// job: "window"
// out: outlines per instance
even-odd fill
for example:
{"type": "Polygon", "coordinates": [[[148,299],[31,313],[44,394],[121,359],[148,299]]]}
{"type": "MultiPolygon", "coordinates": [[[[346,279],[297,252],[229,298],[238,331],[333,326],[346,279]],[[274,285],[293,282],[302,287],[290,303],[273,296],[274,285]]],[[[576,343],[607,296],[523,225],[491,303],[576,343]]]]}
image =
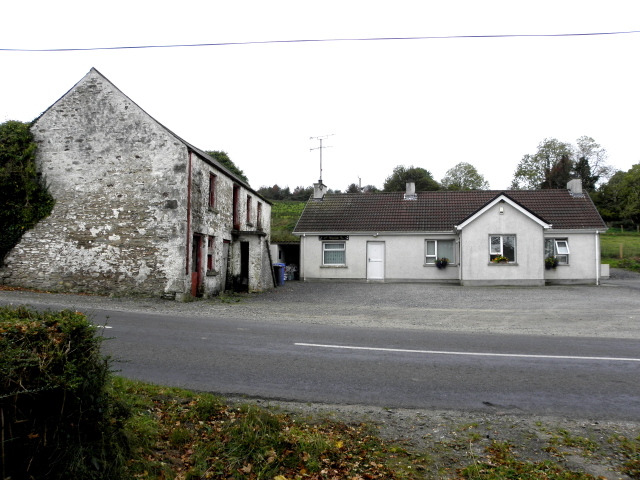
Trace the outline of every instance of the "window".
{"type": "Polygon", "coordinates": [[[262,229],[262,204],[261,202],[257,202],[257,227],[258,229],[262,229]]]}
{"type": "Polygon", "coordinates": [[[251,224],[251,216],[252,200],[251,196],[247,195],[246,206],[246,222],[247,224],[251,224]]]}
{"type": "Polygon", "coordinates": [[[565,238],[561,239],[547,238],[545,241],[545,258],[552,257],[556,257],[558,264],[563,265],[569,264],[569,255],[570,253],[568,244],[568,240],[565,238]]]}
{"type": "Polygon", "coordinates": [[[516,261],[516,239],[515,235],[490,235],[490,261],[494,261],[499,257],[506,257],[509,263],[516,261]]]}
{"type": "Polygon", "coordinates": [[[216,175],[212,174],[210,174],[209,179],[209,208],[215,208],[215,200],[216,180],[216,175]]]}
{"type": "Polygon", "coordinates": [[[211,236],[208,237],[207,246],[207,271],[213,271],[214,269],[214,247],[215,237],[211,236]]]}
{"type": "Polygon", "coordinates": [[[436,260],[442,258],[447,258],[451,264],[455,262],[454,247],[454,240],[426,240],[426,247],[425,264],[435,264],[436,260]]]}
{"type": "Polygon", "coordinates": [[[233,230],[240,230],[240,214],[239,216],[240,187],[234,184],[233,189],[233,208],[232,212],[233,222],[233,230]]]}
{"type": "Polygon", "coordinates": [[[345,265],[345,242],[323,242],[323,265],[345,265]]]}

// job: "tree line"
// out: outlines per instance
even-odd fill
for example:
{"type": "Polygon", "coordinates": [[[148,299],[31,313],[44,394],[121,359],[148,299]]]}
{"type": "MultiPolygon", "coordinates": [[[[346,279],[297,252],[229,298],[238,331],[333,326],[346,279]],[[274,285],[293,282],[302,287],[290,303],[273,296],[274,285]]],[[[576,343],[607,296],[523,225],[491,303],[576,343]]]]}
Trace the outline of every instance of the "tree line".
{"type": "MultiPolygon", "coordinates": [[[[405,191],[407,181],[414,181],[416,191],[451,190],[489,189],[489,183],[477,172],[476,168],[466,162],[462,162],[449,170],[441,182],[436,181],[427,169],[420,167],[399,165],[395,167],[392,173],[385,181],[381,190],[374,185],[360,186],[354,183],[347,186],[344,191],[340,190],[328,189],[326,193],[340,194],[384,192],[405,191]]],[[[291,190],[288,186],[282,187],[277,185],[270,186],[262,186],[256,191],[266,198],[274,200],[306,201],[313,193],[313,187],[298,186],[291,190]]]]}

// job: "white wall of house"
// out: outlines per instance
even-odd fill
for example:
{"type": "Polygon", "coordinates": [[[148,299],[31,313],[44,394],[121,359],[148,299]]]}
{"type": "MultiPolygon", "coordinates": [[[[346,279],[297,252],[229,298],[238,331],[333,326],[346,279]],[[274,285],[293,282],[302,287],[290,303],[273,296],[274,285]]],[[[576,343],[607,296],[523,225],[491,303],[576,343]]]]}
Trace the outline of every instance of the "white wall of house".
{"type": "Polygon", "coordinates": [[[344,241],[345,245],[345,265],[323,265],[323,242],[318,235],[301,235],[301,279],[308,281],[350,280],[363,281],[367,280],[368,257],[367,250],[368,244],[372,242],[384,244],[384,281],[395,282],[458,282],[458,268],[457,261],[444,269],[439,269],[433,264],[425,264],[425,243],[427,239],[451,240],[455,242],[456,236],[450,233],[437,234],[383,234],[349,234],[349,239],[344,241]]]}
{"type": "Polygon", "coordinates": [[[507,202],[496,204],[464,227],[461,233],[462,284],[467,285],[544,285],[544,267],[543,256],[544,242],[543,227],[531,218],[507,202]],[[504,264],[498,264],[490,262],[489,243],[489,235],[516,235],[516,262],[504,264]]]}
{"type": "Polygon", "coordinates": [[[600,252],[598,234],[594,231],[577,232],[573,231],[551,230],[545,231],[545,238],[566,239],[568,242],[570,252],[568,265],[558,265],[555,269],[545,270],[545,278],[547,283],[552,284],[595,283],[600,275],[600,252]]]}

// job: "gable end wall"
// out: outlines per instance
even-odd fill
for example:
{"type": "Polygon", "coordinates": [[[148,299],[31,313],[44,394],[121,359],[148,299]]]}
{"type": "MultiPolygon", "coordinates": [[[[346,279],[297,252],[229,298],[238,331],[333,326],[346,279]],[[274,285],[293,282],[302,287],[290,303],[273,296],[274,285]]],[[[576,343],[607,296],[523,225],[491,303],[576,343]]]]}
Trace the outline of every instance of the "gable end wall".
{"type": "Polygon", "coordinates": [[[84,79],[40,117],[32,129],[38,145],[37,162],[56,201],[52,214],[27,233],[6,259],[8,275],[4,283],[54,291],[157,294],[167,291],[183,289],[186,225],[186,181],[188,154],[186,147],[96,72],[91,71],[84,79]]]}

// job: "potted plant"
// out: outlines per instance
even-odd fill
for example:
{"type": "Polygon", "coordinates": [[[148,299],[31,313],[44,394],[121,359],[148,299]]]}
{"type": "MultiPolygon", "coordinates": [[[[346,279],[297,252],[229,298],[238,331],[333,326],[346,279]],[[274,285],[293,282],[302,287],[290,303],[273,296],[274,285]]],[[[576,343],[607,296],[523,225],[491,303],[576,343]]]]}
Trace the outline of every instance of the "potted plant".
{"type": "Polygon", "coordinates": [[[446,268],[449,262],[449,259],[445,257],[443,257],[438,259],[437,259],[435,263],[438,269],[442,269],[446,268]]]}
{"type": "Polygon", "coordinates": [[[508,263],[508,261],[509,261],[507,257],[502,255],[498,255],[492,259],[492,262],[495,263],[508,263]]]}
{"type": "Polygon", "coordinates": [[[556,268],[558,264],[558,259],[554,256],[550,256],[545,259],[545,267],[547,270],[556,268]]]}

